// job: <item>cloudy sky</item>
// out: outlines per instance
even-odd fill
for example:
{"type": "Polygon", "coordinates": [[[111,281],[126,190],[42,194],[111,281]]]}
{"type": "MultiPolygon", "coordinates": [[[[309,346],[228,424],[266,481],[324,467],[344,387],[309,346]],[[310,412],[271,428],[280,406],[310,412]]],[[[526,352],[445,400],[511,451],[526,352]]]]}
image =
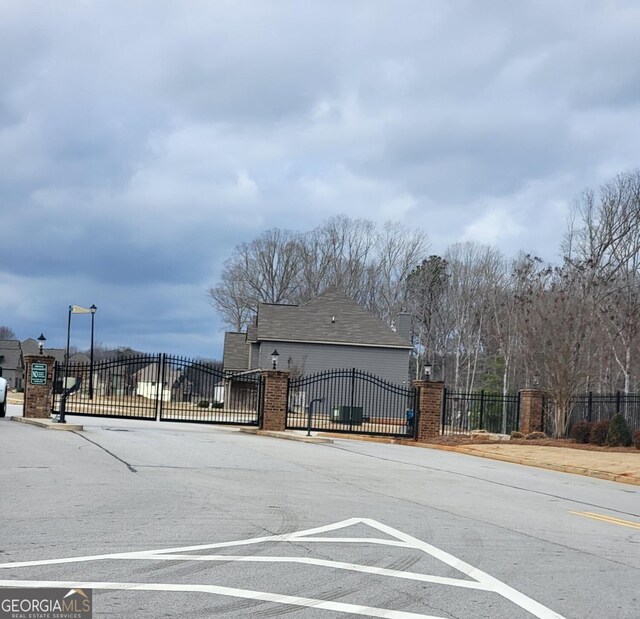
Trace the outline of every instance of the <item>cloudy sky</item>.
{"type": "MultiPolygon", "coordinates": [[[[82,0],[59,1],[0,0],[0,325],[10,326],[21,340],[44,332],[52,346],[64,347],[68,305],[97,305],[96,340],[106,345],[220,358],[223,331],[205,295],[234,246],[273,226],[306,231],[337,213],[381,222],[391,219],[426,230],[434,254],[459,240],[492,243],[510,255],[523,248],[554,261],[571,204],[580,191],[640,165],[640,4],[635,0],[434,1],[254,1],[82,0]]],[[[90,317],[79,315],[73,319],[72,345],[88,347],[90,317]]]]}

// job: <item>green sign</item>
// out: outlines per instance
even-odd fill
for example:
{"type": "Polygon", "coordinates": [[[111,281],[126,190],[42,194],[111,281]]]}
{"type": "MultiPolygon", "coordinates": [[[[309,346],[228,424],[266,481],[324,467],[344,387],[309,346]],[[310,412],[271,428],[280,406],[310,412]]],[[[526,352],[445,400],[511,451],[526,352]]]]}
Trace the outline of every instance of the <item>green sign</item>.
{"type": "Polygon", "coordinates": [[[31,371],[30,382],[33,385],[45,385],[47,381],[47,365],[43,363],[33,363],[31,367],[31,371]]]}

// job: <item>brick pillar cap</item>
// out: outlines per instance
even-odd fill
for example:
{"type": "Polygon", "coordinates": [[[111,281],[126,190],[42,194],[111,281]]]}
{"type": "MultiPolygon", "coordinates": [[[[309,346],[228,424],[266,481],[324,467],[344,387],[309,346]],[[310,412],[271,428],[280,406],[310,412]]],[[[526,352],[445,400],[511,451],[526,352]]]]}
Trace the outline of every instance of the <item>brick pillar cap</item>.
{"type": "Polygon", "coordinates": [[[262,375],[272,377],[282,377],[290,375],[288,370],[277,370],[269,369],[267,370],[262,370],[261,373],[262,375]]]}
{"type": "Polygon", "coordinates": [[[415,387],[419,386],[423,387],[434,386],[444,386],[444,381],[421,380],[420,380],[416,380],[412,382],[415,387]]]}

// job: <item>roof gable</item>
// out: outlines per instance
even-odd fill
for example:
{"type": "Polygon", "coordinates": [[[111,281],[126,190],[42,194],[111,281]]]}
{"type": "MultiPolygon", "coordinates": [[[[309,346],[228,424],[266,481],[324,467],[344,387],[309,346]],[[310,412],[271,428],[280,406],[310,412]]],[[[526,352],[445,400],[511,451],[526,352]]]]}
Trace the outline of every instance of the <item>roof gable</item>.
{"type": "Polygon", "coordinates": [[[335,288],[330,288],[321,295],[300,306],[292,305],[260,304],[258,311],[256,340],[336,343],[334,344],[390,347],[410,349],[410,345],[387,325],[372,313],[335,288]]]}

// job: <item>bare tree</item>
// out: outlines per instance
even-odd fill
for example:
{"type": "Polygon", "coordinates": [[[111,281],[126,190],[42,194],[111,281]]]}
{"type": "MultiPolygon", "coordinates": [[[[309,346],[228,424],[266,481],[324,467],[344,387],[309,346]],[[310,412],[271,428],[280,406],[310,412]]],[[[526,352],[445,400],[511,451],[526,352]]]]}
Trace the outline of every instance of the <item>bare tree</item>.
{"type": "Polygon", "coordinates": [[[211,302],[227,326],[239,330],[248,324],[260,302],[281,303],[300,303],[320,294],[330,286],[334,286],[381,317],[389,322],[403,305],[406,277],[422,258],[425,244],[425,235],[413,232],[396,224],[386,224],[381,234],[372,222],[339,216],[332,218],[312,231],[300,234],[274,229],[263,234],[253,241],[239,245],[225,263],[220,281],[208,290],[211,302]]]}
{"type": "Polygon", "coordinates": [[[604,184],[597,193],[591,190],[585,191],[575,204],[573,216],[564,243],[566,258],[571,264],[579,267],[591,281],[594,293],[593,304],[600,312],[615,362],[622,377],[622,388],[627,394],[631,389],[633,353],[638,346],[640,335],[640,170],[621,174],[604,184]]]}
{"type": "Polygon", "coordinates": [[[16,339],[16,335],[12,329],[7,326],[0,326],[0,340],[14,340],[16,339]]]}
{"type": "Polygon", "coordinates": [[[427,250],[426,237],[419,231],[411,231],[398,223],[387,222],[378,238],[376,246],[377,304],[377,314],[387,322],[391,322],[402,308],[406,306],[406,287],[405,283],[413,270],[417,267],[427,250]]]}
{"type": "Polygon", "coordinates": [[[256,239],[248,243],[243,243],[236,247],[230,259],[225,262],[220,283],[208,290],[211,302],[227,325],[239,330],[248,323],[260,302],[271,303],[296,302],[300,289],[300,242],[298,236],[288,231],[273,229],[265,232],[256,239]]]}
{"type": "Polygon", "coordinates": [[[592,288],[581,270],[568,263],[558,268],[546,265],[539,259],[529,257],[520,262],[518,274],[520,280],[518,302],[519,309],[523,314],[519,330],[522,343],[529,366],[538,378],[540,385],[549,395],[554,405],[553,424],[552,432],[555,437],[565,436],[568,429],[572,399],[584,385],[589,369],[590,339],[593,335],[593,327],[596,320],[592,305],[592,288]]]}

